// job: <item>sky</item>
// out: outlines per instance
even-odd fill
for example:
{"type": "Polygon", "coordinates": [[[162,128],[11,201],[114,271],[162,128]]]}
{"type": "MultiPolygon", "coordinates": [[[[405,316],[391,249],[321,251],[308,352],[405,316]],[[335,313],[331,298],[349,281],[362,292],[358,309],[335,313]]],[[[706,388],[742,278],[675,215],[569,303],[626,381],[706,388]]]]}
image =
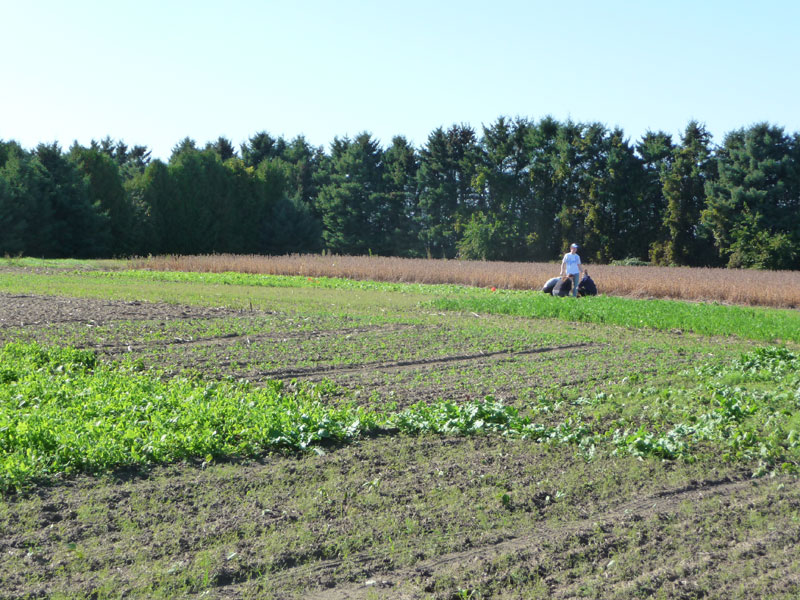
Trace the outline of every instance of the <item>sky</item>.
{"type": "Polygon", "coordinates": [[[398,134],[420,149],[436,128],[466,123],[479,133],[502,116],[537,121],[545,116],[621,128],[633,143],[648,131],[665,131],[677,141],[691,119],[703,123],[718,145],[728,132],[763,121],[783,127],[789,134],[800,130],[800,3],[795,0],[641,0],[545,1],[533,0],[438,1],[202,0],[0,0],[0,140],[15,140],[29,150],[41,143],[57,142],[64,148],[106,138],[151,148],[153,158],[168,159],[174,146],[188,136],[201,147],[224,136],[237,148],[261,131],[290,140],[302,134],[310,144],[328,149],[333,140],[368,132],[386,148],[398,134]]]}

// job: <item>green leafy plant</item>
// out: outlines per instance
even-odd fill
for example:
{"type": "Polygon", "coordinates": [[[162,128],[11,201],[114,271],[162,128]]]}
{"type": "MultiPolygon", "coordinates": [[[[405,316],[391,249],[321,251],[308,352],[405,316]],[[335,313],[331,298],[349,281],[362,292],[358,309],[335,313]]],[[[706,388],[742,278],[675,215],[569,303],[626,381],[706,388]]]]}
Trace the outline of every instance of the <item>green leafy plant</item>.
{"type": "Polygon", "coordinates": [[[11,343],[0,349],[0,361],[6,374],[0,390],[0,488],[21,487],[33,479],[49,477],[59,473],[96,472],[126,466],[145,465],[188,458],[211,460],[228,456],[253,456],[275,448],[301,450],[327,442],[343,442],[377,426],[374,414],[350,405],[331,406],[324,402],[327,386],[299,385],[290,390],[277,380],[261,388],[252,388],[247,382],[205,382],[179,378],[163,381],[153,372],[140,373],[126,364],[116,370],[96,363],[93,352],[11,343]]]}
{"type": "MultiPolygon", "coordinates": [[[[410,435],[501,435],[580,448],[588,457],[609,440],[615,452],[667,460],[697,460],[696,445],[709,442],[729,460],[758,461],[762,468],[797,469],[800,444],[797,410],[800,405],[800,381],[797,374],[798,355],[784,348],[759,348],[724,367],[697,369],[706,378],[697,389],[698,399],[687,406],[672,405],[666,431],[618,418],[609,429],[599,428],[584,416],[612,399],[603,392],[591,400],[579,396],[572,404],[579,410],[559,423],[539,423],[493,397],[459,403],[448,401],[415,404],[398,412],[383,413],[332,400],[337,390],[331,383],[286,385],[276,380],[256,389],[245,381],[211,382],[182,378],[165,379],[128,361],[114,368],[99,363],[92,351],[63,347],[46,348],[37,344],[10,343],[0,348],[0,489],[22,488],[37,479],[79,472],[93,473],[128,466],[142,466],[184,459],[211,460],[234,456],[253,457],[273,449],[304,450],[325,443],[345,443],[369,432],[395,430],[410,435]],[[741,387],[720,383],[734,371],[743,378],[741,387]],[[757,389],[768,375],[772,389],[757,389]]],[[[674,393],[658,393],[663,402],[671,402],[674,393]]],[[[645,387],[638,393],[648,395],[654,391],[645,387]]]]}

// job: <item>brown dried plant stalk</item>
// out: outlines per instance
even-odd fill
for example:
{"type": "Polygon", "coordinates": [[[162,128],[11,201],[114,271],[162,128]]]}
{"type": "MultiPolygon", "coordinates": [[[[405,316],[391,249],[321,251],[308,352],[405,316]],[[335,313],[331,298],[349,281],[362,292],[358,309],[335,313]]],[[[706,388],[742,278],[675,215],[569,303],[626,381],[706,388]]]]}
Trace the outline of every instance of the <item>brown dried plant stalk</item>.
{"type": "MultiPolygon", "coordinates": [[[[458,284],[472,286],[539,290],[546,280],[559,274],[560,264],[554,263],[496,262],[384,257],[295,254],[282,256],[215,254],[194,256],[164,256],[135,259],[130,262],[133,269],[205,272],[235,272],[276,275],[322,276],[377,281],[435,284],[458,284]]],[[[766,271],[676,267],[585,265],[601,294],[642,298],[661,298],[787,308],[800,308],[800,271],[766,271]]]]}

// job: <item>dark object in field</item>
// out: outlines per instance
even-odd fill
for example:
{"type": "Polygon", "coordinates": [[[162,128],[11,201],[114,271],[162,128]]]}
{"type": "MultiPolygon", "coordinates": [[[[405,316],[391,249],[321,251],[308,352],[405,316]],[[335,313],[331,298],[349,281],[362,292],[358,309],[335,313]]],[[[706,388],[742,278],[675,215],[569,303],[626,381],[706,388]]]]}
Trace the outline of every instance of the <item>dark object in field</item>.
{"type": "Polygon", "coordinates": [[[571,292],[572,286],[572,281],[570,277],[564,277],[558,279],[552,291],[552,295],[562,297],[567,296],[571,292]]]}
{"type": "Polygon", "coordinates": [[[546,282],[543,287],[542,291],[547,294],[552,294],[553,289],[560,279],[559,277],[553,277],[546,282]]]}
{"type": "Polygon", "coordinates": [[[578,292],[579,296],[593,296],[597,295],[597,288],[594,282],[590,277],[586,271],[583,277],[580,281],[578,287],[578,292]]]}

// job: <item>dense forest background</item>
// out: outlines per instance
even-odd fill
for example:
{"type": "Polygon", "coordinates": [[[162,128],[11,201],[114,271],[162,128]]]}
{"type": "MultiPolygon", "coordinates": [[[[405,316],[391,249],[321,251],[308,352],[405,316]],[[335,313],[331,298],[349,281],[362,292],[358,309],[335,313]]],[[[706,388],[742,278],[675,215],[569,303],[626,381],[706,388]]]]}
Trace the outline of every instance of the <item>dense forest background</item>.
{"type": "Polygon", "coordinates": [[[598,124],[502,117],[478,133],[467,124],[435,129],[419,150],[399,135],[385,148],[368,133],[333,140],[328,152],[310,145],[302,136],[289,141],[260,131],[237,149],[224,137],[201,148],[189,137],[176,145],[168,162],[150,158],[150,150],[107,138],[84,147],[76,143],[65,152],[55,142],[27,150],[14,141],[0,141],[0,255],[79,258],[166,254],[331,252],[341,254],[527,261],[558,260],[570,242],[579,242],[584,262],[646,261],[661,265],[718,266],[781,269],[800,269],[800,135],[763,122],[728,133],[718,147],[702,124],[691,121],[678,141],[664,132],[649,132],[633,145],[620,130],[598,124]]]}

